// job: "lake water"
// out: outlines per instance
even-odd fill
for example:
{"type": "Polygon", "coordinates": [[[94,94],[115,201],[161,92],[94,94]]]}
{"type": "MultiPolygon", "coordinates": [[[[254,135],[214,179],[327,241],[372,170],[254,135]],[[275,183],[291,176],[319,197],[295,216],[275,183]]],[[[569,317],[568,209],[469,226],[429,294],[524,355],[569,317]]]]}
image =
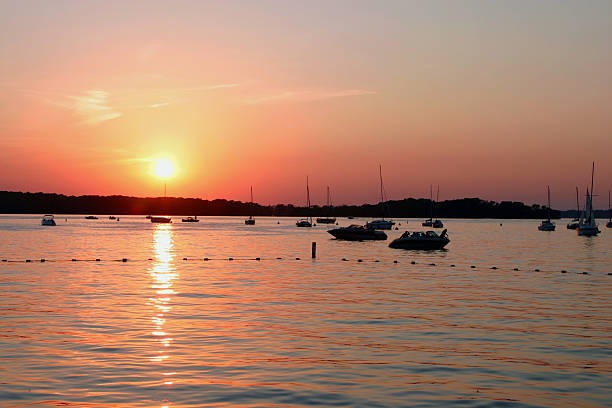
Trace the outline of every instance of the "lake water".
{"type": "MultiPolygon", "coordinates": [[[[390,231],[388,242],[344,242],[331,239],[323,225],[310,229],[296,228],[293,219],[258,218],[256,226],[245,226],[241,217],[203,217],[200,223],[152,224],[142,217],[122,216],[120,221],[86,220],[81,216],[57,216],[57,227],[41,227],[39,216],[0,216],[0,265],[0,407],[8,407],[290,407],[323,406],[383,407],[597,407],[612,406],[612,247],[612,231],[601,225],[602,234],[594,238],[579,237],[558,220],[556,232],[537,232],[538,220],[446,220],[451,242],[445,251],[410,251],[389,249],[388,243],[406,229],[420,229],[420,220],[401,220],[400,231],[390,231]],[[310,259],[312,241],[317,241],[318,259],[310,259]]],[[[340,219],[340,225],[366,221],[340,219]]]]}

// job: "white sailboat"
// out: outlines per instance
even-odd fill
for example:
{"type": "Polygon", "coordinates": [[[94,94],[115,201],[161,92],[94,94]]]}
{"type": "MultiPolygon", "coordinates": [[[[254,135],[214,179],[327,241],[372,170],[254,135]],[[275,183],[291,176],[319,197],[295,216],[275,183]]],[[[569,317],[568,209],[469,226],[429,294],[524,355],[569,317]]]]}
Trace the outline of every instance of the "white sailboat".
{"type": "Polygon", "coordinates": [[[554,231],[555,229],[555,224],[551,222],[550,211],[550,189],[548,185],[547,187],[548,203],[547,215],[548,214],[547,220],[543,220],[539,226],[538,225],[538,230],[543,231],[554,231]]]}
{"type": "Polygon", "coordinates": [[[251,201],[250,199],[251,214],[248,219],[245,220],[245,225],[255,225],[255,219],[254,219],[252,214],[253,210],[253,190],[251,185],[250,190],[250,195],[251,201]]]}
{"type": "MultiPolygon", "coordinates": [[[[309,217],[302,219],[301,219],[296,222],[296,226],[299,227],[312,227],[312,219],[309,215],[309,217]]],[[[307,210],[309,214],[310,212],[310,206],[311,206],[309,193],[309,189],[308,176],[306,182],[307,202],[307,210]]]]}
{"type": "Polygon", "coordinates": [[[589,193],[588,187],[586,193],[586,202],[585,206],[584,211],[581,215],[578,226],[577,230],[579,236],[596,236],[600,231],[595,220],[592,202],[594,182],[594,163],[593,161],[592,172],[591,192],[589,193]]]}
{"type": "Polygon", "coordinates": [[[381,196],[381,206],[383,215],[382,219],[370,221],[371,222],[366,223],[366,228],[372,229],[383,230],[391,230],[395,223],[391,220],[385,220],[384,216],[385,210],[385,198],[383,182],[382,175],[382,169],[380,165],[379,166],[380,192],[381,196]]]}

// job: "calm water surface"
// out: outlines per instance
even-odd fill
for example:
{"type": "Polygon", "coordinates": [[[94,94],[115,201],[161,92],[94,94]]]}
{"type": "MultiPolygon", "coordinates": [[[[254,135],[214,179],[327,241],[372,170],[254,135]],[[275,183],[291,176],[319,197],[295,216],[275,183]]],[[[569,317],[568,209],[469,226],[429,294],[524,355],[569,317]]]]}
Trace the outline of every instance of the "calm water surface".
{"type": "MultiPolygon", "coordinates": [[[[9,260],[0,264],[0,407],[196,407],[219,406],[260,407],[349,406],[361,407],[440,406],[490,407],[612,407],[612,232],[604,228],[600,237],[581,238],[558,221],[558,232],[537,232],[538,221],[452,220],[446,222],[452,242],[446,251],[427,252],[388,249],[389,241],[354,243],[332,240],[322,225],[309,230],[296,228],[292,219],[258,218],[256,226],[244,226],[242,218],[205,218],[198,224],[153,225],[142,217],[121,216],[121,221],[86,220],[81,216],[57,216],[57,227],[40,227],[40,216],[0,216],[0,258],[9,260]],[[318,259],[310,260],[311,241],[318,243],[318,259]]],[[[399,231],[390,231],[391,240],[407,227],[404,219],[399,231]]],[[[410,229],[420,229],[418,220],[407,220],[410,229]]],[[[340,220],[341,225],[365,220],[340,220]]]]}

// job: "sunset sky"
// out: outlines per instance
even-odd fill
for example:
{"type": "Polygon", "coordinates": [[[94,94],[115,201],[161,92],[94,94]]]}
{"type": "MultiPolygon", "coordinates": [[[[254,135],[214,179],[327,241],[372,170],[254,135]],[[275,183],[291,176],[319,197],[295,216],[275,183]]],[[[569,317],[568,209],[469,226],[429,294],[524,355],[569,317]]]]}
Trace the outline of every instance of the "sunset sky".
{"type": "Polygon", "coordinates": [[[154,171],[156,159],[171,160],[176,171],[167,181],[168,195],[248,201],[250,184],[259,203],[305,203],[305,177],[309,176],[313,203],[323,203],[328,184],[335,203],[379,202],[378,165],[382,166],[389,199],[429,196],[429,184],[440,185],[440,199],[469,197],[544,203],[547,183],[551,186],[553,208],[574,208],[576,184],[583,189],[590,180],[591,161],[596,162],[596,208],[607,207],[607,192],[612,185],[612,1],[151,1],[1,1],[0,6],[0,190],[37,191],[77,194],[160,196],[164,185],[154,171]]]}

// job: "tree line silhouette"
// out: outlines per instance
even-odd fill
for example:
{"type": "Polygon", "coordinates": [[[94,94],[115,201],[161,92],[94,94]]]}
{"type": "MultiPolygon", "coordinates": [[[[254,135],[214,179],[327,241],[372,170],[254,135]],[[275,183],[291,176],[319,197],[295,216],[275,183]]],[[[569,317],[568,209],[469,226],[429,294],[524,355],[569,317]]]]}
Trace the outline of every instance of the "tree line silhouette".
{"type": "MultiPolygon", "coordinates": [[[[265,205],[224,199],[206,200],[194,198],[168,197],[155,197],[145,198],[116,195],[106,196],[91,195],[73,196],[51,193],[32,193],[0,191],[0,213],[9,214],[40,214],[44,213],[71,214],[180,215],[219,216],[242,216],[253,215],[257,216],[316,217],[326,216],[345,217],[350,216],[367,217],[426,218],[430,216],[432,202],[428,199],[418,199],[410,198],[385,201],[385,215],[381,210],[381,204],[343,205],[331,207],[315,206],[310,208],[295,206],[291,204],[265,205]]],[[[503,219],[542,218],[547,217],[547,207],[536,204],[529,206],[521,202],[501,201],[503,202],[488,201],[477,198],[464,198],[434,203],[434,218],[499,218],[503,219]]],[[[560,218],[561,212],[557,210],[551,210],[551,218],[560,218]]]]}

